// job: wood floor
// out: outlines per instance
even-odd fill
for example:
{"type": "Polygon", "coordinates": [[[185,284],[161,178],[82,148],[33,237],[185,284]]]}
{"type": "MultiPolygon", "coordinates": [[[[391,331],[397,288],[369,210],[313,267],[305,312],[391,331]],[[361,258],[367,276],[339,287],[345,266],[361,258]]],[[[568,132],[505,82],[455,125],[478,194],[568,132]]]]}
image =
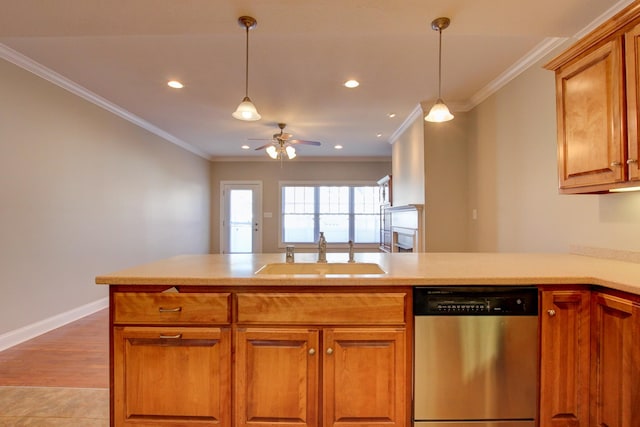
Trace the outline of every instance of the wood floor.
{"type": "Polygon", "coordinates": [[[108,366],[108,308],[98,312],[20,344],[0,352],[0,386],[23,386],[101,388],[109,388],[108,366]]]}

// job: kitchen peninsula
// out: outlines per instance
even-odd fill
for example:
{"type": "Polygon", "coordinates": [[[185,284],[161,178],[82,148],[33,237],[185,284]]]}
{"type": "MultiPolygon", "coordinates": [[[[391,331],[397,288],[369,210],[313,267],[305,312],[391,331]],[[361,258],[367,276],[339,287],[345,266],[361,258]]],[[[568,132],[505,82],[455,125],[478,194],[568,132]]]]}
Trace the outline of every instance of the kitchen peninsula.
{"type": "MultiPolygon", "coordinates": [[[[540,426],[600,425],[609,417],[621,417],[631,424],[606,423],[623,426],[640,425],[638,380],[640,361],[640,264],[571,254],[442,253],[356,253],[356,263],[377,263],[385,274],[255,274],[264,264],[285,263],[284,254],[184,255],[97,277],[95,283],[110,285],[111,361],[111,422],[113,426],[188,426],[192,425],[301,427],[305,426],[402,427],[411,425],[412,357],[413,324],[412,295],[414,285],[536,285],[540,290],[540,426]]],[[[317,254],[296,253],[296,263],[315,263],[317,254]]],[[[328,253],[328,263],[347,263],[347,254],[328,253]]]]}

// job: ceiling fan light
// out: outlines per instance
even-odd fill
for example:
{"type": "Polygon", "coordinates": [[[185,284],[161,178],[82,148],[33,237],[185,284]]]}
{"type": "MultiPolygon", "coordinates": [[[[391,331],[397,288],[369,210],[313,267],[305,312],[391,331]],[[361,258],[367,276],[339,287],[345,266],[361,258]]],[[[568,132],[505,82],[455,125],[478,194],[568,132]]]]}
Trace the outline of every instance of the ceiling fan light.
{"type": "Polygon", "coordinates": [[[450,112],[443,100],[439,98],[430,110],[428,114],[425,118],[425,121],[432,122],[445,122],[453,119],[454,115],[450,112]]]}
{"type": "Polygon", "coordinates": [[[278,152],[276,147],[272,145],[266,148],[266,150],[267,154],[273,159],[277,159],[278,157],[278,152]]]}
{"type": "Polygon", "coordinates": [[[291,146],[287,146],[285,149],[286,152],[289,159],[293,159],[296,157],[296,153],[295,148],[291,146]]]}
{"type": "Polygon", "coordinates": [[[256,107],[247,95],[238,106],[236,110],[232,115],[234,118],[245,121],[255,121],[260,119],[261,115],[257,111],[256,107]]]}

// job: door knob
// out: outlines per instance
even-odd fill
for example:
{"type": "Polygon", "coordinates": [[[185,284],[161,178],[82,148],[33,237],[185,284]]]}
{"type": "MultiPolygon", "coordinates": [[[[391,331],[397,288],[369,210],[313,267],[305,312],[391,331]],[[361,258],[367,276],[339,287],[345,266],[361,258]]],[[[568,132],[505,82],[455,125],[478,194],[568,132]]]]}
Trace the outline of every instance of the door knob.
{"type": "Polygon", "coordinates": [[[333,354],[334,350],[330,347],[328,349],[327,347],[326,353],[329,355],[333,354]]]}
{"type": "Polygon", "coordinates": [[[317,351],[313,348],[311,348],[308,350],[308,354],[310,355],[314,355],[316,352],[317,351]]]}

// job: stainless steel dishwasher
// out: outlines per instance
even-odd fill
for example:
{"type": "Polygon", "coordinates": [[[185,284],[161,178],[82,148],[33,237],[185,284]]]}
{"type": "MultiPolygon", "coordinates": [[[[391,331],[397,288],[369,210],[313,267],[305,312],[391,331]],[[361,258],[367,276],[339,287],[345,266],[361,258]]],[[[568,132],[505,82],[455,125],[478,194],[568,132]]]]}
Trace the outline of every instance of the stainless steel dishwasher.
{"type": "Polygon", "coordinates": [[[414,313],[415,319],[413,420],[415,427],[534,427],[536,423],[538,356],[538,315],[537,292],[536,288],[512,287],[449,286],[445,287],[414,287],[414,313]]]}

